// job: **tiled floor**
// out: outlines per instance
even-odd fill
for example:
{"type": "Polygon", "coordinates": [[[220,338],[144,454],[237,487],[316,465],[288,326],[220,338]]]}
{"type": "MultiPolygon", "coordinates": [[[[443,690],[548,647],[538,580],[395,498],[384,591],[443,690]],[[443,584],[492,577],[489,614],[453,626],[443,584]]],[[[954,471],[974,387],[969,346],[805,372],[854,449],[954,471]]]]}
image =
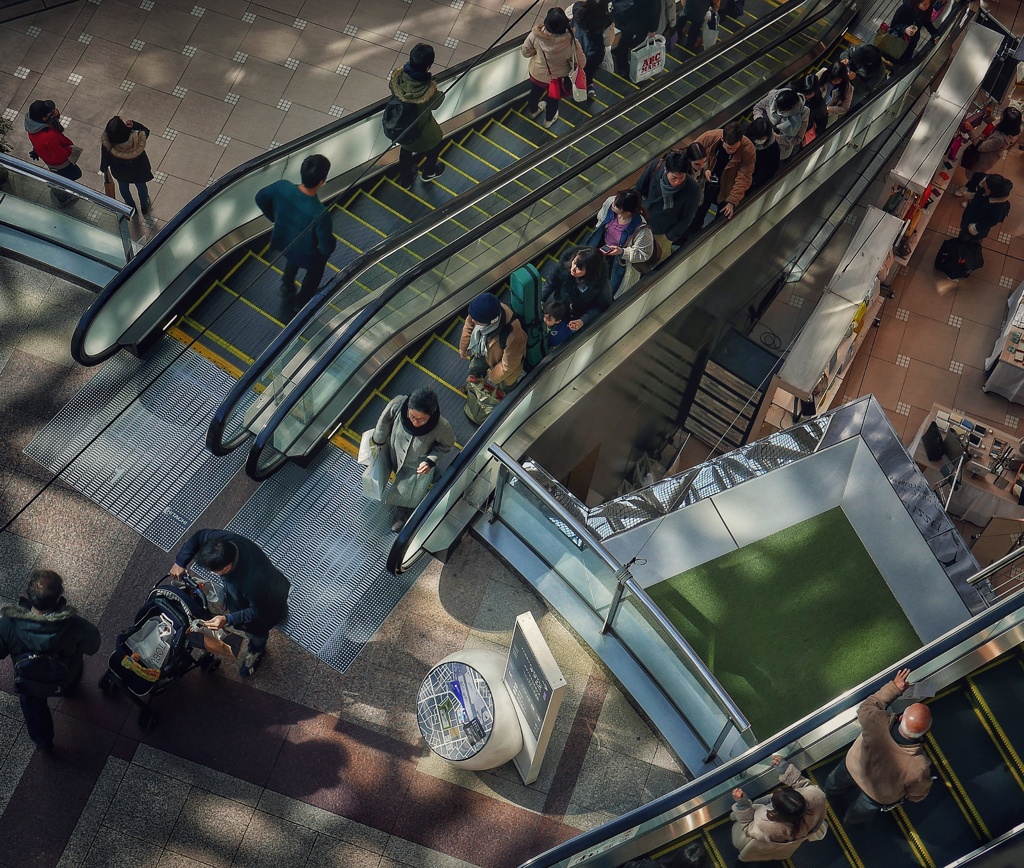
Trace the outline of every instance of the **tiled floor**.
{"type": "Polygon", "coordinates": [[[492,43],[525,34],[547,7],[522,0],[454,0],[267,0],[263,4],[236,0],[211,0],[209,7],[186,0],[90,0],[0,25],[0,105],[16,127],[11,137],[15,156],[28,160],[29,143],[23,129],[24,113],[34,99],[53,99],[64,115],[68,136],[85,149],[80,163],[85,172],[82,182],[99,191],[99,140],[104,123],[115,114],[137,119],[153,131],[147,148],[157,179],[152,188],[153,213],[145,228],[151,235],[213,179],[267,149],[329,123],[387,95],[387,78],[416,42],[427,41],[436,47],[435,73],[475,56],[492,43]]]}

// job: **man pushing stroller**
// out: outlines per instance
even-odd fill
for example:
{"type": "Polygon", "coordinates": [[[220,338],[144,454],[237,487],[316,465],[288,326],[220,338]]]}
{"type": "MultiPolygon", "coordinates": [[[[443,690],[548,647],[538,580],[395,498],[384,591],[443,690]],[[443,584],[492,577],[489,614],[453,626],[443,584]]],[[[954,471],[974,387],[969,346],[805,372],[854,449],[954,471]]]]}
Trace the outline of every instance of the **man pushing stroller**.
{"type": "Polygon", "coordinates": [[[248,646],[239,669],[241,677],[249,677],[258,666],[265,651],[270,629],[280,623],[287,615],[287,599],[291,584],[256,543],[241,535],[221,529],[203,529],[191,536],[180,550],[169,572],[173,577],[180,577],[194,558],[197,565],[220,577],[224,592],[226,615],[218,615],[205,622],[205,626],[214,630],[229,626],[248,634],[248,646]]]}

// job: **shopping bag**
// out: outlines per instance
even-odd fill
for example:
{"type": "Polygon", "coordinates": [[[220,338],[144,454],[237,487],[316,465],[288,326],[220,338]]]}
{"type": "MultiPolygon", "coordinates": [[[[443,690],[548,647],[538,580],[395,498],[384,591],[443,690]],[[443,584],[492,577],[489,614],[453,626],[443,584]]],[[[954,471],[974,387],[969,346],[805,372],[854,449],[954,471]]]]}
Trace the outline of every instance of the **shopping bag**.
{"type": "Polygon", "coordinates": [[[707,50],[716,44],[720,34],[718,13],[711,9],[708,15],[702,26],[702,31],[703,49],[707,50]]]}
{"type": "Polygon", "coordinates": [[[878,48],[881,52],[891,60],[895,62],[901,60],[908,47],[908,42],[901,37],[890,32],[888,24],[882,23],[879,27],[873,41],[874,46],[878,48]]]}
{"type": "Polygon", "coordinates": [[[362,477],[363,496],[370,500],[381,501],[386,487],[390,478],[391,472],[390,463],[385,449],[378,449],[371,462],[364,470],[362,477]]]}
{"type": "Polygon", "coordinates": [[[643,43],[630,52],[630,78],[635,84],[644,81],[664,70],[666,62],[666,41],[664,36],[658,35],[649,38],[643,43]]]}
{"type": "Polygon", "coordinates": [[[374,444],[372,440],[374,429],[370,429],[362,433],[358,454],[357,461],[360,465],[369,466],[374,457],[374,452],[379,451],[380,447],[374,444]]]}
{"type": "Polygon", "coordinates": [[[469,382],[466,386],[467,397],[464,412],[471,422],[478,425],[484,422],[504,396],[504,392],[488,381],[484,380],[480,382],[469,382]]]}
{"type": "Polygon", "coordinates": [[[611,46],[606,46],[603,59],[600,65],[600,68],[608,72],[614,72],[614,59],[613,59],[611,46]]]}
{"type": "Polygon", "coordinates": [[[570,74],[570,78],[573,100],[577,102],[585,102],[588,98],[588,93],[586,77],[584,68],[577,66],[570,74]]]}

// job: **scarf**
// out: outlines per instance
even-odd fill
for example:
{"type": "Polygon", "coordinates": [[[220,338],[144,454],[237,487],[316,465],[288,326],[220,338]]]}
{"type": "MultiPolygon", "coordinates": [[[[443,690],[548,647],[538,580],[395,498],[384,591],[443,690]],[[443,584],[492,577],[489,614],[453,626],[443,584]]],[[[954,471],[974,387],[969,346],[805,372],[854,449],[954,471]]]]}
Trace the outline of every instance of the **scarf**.
{"type": "Polygon", "coordinates": [[[406,62],[403,67],[403,70],[410,79],[420,82],[426,82],[430,81],[432,77],[429,71],[426,72],[417,70],[411,67],[410,63],[406,62]]]}
{"type": "Polygon", "coordinates": [[[659,173],[658,180],[662,201],[662,209],[668,211],[673,208],[674,196],[678,188],[672,186],[669,182],[667,176],[667,171],[663,171],[659,173]]]}
{"type": "Polygon", "coordinates": [[[441,416],[439,408],[431,414],[428,422],[423,425],[418,427],[413,425],[408,417],[409,403],[409,399],[407,396],[402,405],[399,415],[403,429],[413,437],[422,437],[432,432],[437,425],[441,416]]]}
{"type": "Polygon", "coordinates": [[[504,313],[503,310],[501,314],[494,323],[476,323],[471,334],[469,350],[471,355],[481,358],[487,358],[488,352],[488,344],[491,338],[496,335],[504,320],[504,313]]]}

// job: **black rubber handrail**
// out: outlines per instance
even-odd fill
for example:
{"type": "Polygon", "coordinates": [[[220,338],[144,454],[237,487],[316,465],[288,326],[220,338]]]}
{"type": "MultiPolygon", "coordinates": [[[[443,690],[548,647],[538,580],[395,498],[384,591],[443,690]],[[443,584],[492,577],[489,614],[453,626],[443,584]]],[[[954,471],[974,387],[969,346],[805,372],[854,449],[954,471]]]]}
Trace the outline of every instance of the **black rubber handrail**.
{"type": "MultiPolygon", "coordinates": [[[[565,353],[572,350],[573,342],[569,342],[560,353],[550,353],[521,380],[480,426],[472,437],[457,454],[397,535],[386,562],[387,569],[394,574],[400,573],[406,560],[406,549],[422,523],[445,495],[452,481],[467,470],[478,453],[486,449],[492,441],[494,433],[506,414],[523,399],[534,382],[541,377],[554,362],[565,358],[565,353]]],[[[924,52],[916,63],[906,65],[894,76],[890,76],[886,86],[877,91],[855,110],[844,116],[822,136],[818,136],[809,146],[802,149],[797,161],[788,166],[767,185],[752,195],[749,202],[766,195],[804,160],[804,156],[823,146],[834,133],[853,120],[863,107],[884,96],[886,92],[904,77],[917,72],[923,60],[931,52],[924,52]]],[[[631,303],[658,279],[659,273],[656,269],[650,276],[645,275],[629,294],[616,299],[608,310],[600,314],[592,325],[598,329],[602,321],[607,321],[627,303],[631,303]]],[[[728,224],[716,223],[706,229],[700,236],[701,240],[709,239],[728,224]]],[[[675,253],[674,257],[688,256],[694,249],[691,244],[675,253]]],[[[953,15],[948,13],[940,25],[947,29],[952,28],[953,15]]]]}
{"type": "MultiPolygon", "coordinates": [[[[347,116],[255,157],[230,170],[186,203],[154,237],[104,288],[78,323],[72,338],[71,354],[79,364],[94,365],[108,358],[121,348],[117,343],[106,352],[92,356],[85,356],[83,342],[90,326],[101,308],[120,288],[155,252],[166,239],[177,232],[199,209],[245,175],[313,144],[377,113],[381,113],[387,100],[383,99],[358,110],[347,116]]],[[[464,74],[485,55],[478,55],[446,70],[437,77],[440,84],[464,74]]],[[[496,46],[491,56],[512,52],[520,47],[522,40],[518,37],[496,46]]]]}
{"type": "MultiPolygon", "coordinates": [[[[284,399],[257,435],[246,460],[246,473],[255,479],[263,479],[268,475],[259,465],[261,454],[281,422],[301,399],[306,389],[320,377],[348,345],[376,315],[413,281],[451,256],[454,252],[467,246],[562,185],[563,179],[559,176],[545,183],[527,196],[465,233],[456,245],[451,245],[428,256],[379,295],[376,300],[362,309],[347,325],[343,333],[331,350],[323,355],[284,399]]],[[[580,174],[606,158],[632,139],[664,121],[679,110],[671,104],[662,108],[631,131],[583,160],[572,168],[573,174],[580,174]]],[[[815,24],[834,10],[849,5],[847,0],[833,0],[814,18],[808,20],[773,42],[766,51],[773,50],[815,24]]],[[[708,91],[733,76],[731,68],[707,81],[690,97],[696,101],[708,91]]],[[[280,469],[278,463],[269,472],[280,469]]]]}
{"type": "MultiPolygon", "coordinates": [[[[524,175],[555,155],[573,146],[653,94],[651,88],[638,91],[574,129],[572,133],[555,138],[446,203],[431,213],[383,239],[351,262],[324,286],[285,327],[236,382],[215,412],[207,433],[207,446],[214,454],[225,455],[236,447],[223,444],[225,425],[236,404],[244,398],[271,366],[275,359],[318,314],[329,296],[384,259],[506,185],[515,177],[524,175]]],[[[698,66],[714,62],[720,55],[755,33],[742,30],[708,52],[697,55],[659,83],[658,92],[672,86],[698,66]]],[[[807,4],[813,4],[818,0],[802,0],[798,3],[784,4],[760,21],[757,29],[762,30],[807,4]]]]}

